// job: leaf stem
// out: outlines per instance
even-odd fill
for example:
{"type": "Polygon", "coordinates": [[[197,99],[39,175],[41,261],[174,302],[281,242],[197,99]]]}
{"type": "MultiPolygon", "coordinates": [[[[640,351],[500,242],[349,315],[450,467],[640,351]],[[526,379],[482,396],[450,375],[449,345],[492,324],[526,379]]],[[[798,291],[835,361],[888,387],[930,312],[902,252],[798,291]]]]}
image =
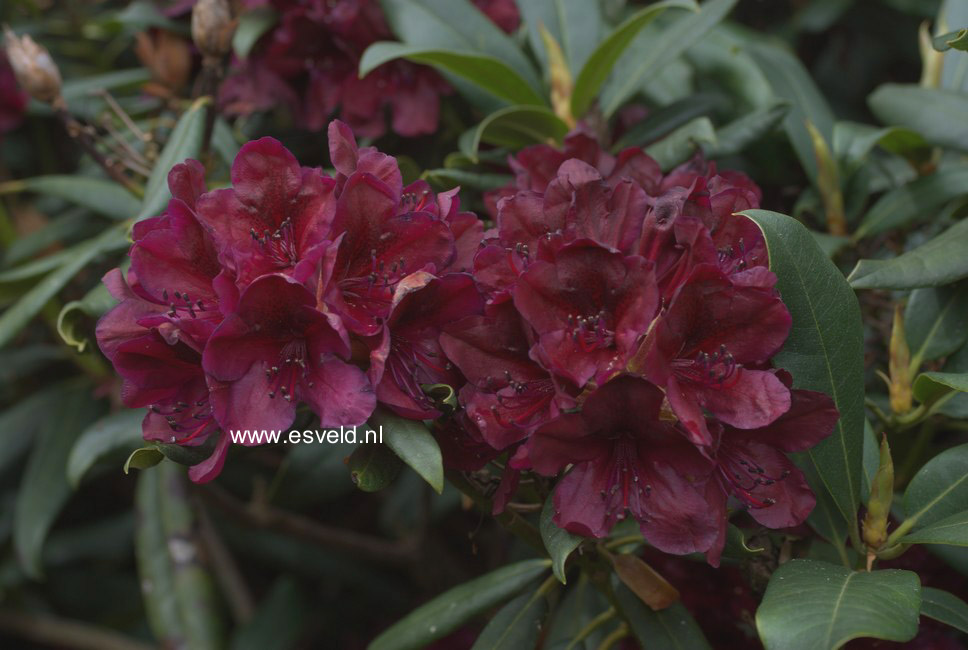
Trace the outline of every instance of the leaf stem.
{"type": "Polygon", "coordinates": [[[583,641],[590,636],[593,632],[616,616],[617,612],[614,607],[611,607],[595,617],[581,629],[564,650],[574,650],[583,641]]]}
{"type": "Polygon", "coordinates": [[[617,643],[626,637],[630,634],[629,629],[627,624],[623,622],[616,629],[603,639],[599,645],[597,650],[610,650],[617,643]]]}

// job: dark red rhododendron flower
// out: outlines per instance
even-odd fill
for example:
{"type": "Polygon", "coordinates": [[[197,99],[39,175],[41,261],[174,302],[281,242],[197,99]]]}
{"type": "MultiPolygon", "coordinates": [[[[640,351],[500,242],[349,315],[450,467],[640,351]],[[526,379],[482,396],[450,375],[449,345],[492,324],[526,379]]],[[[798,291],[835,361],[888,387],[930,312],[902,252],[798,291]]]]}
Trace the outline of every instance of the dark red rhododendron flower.
{"type": "Polygon", "coordinates": [[[19,87],[13,71],[4,53],[0,49],[0,135],[13,129],[20,124],[29,99],[27,95],[19,87]]]}
{"type": "Polygon", "coordinates": [[[283,146],[269,137],[244,145],[232,167],[232,187],[208,191],[199,163],[178,164],[168,179],[173,197],[163,215],[136,224],[128,277],[115,270],[104,278],[119,304],[98,323],[98,342],[123,379],[122,398],[131,407],[148,407],[143,429],[147,439],[192,446],[212,441],[213,455],[190,471],[194,481],[210,480],[221,471],[234,432],[291,427],[299,404],[306,404],[324,427],[362,424],[378,405],[405,418],[434,421],[432,428],[448,467],[473,472],[492,462],[503,469],[492,502],[497,513],[512,499],[525,471],[557,478],[553,499],[556,524],[576,534],[603,538],[618,521],[631,515],[652,547],[676,554],[701,552],[716,566],[724,547],[729,511],[743,507],[765,527],[786,528],[801,524],[815,505],[814,494],[786,454],[806,450],[830,435],[839,415],[829,396],[792,388],[792,377],[771,363],[790,333],[791,317],[774,287],[763,236],[753,222],[736,212],[759,205],[760,192],[750,180],[697,158],[666,174],[639,148],[608,155],[587,132],[569,134],[562,150],[539,144],[511,159],[517,182],[495,202],[495,227],[486,232],[475,215],[461,211],[456,189],[436,195],[423,180],[404,187],[397,160],[370,147],[360,148],[347,124],[333,122],[328,134],[335,176],[301,166],[283,146]],[[458,409],[432,399],[442,384],[457,393],[458,409]]]}
{"type": "Polygon", "coordinates": [[[816,502],[803,476],[784,454],[812,447],[830,433],[839,415],[827,395],[790,389],[790,377],[770,364],[789,334],[792,319],[775,290],[762,234],[751,220],[735,213],[759,206],[760,190],[743,174],[720,171],[698,157],[663,175],[657,163],[638,148],[610,155],[589,132],[579,130],[567,136],[561,150],[545,144],[528,147],[509,160],[516,182],[488,197],[496,227],[487,233],[473,264],[474,275],[487,300],[486,313],[446,327],[440,344],[469,382],[459,393],[472,440],[482,440],[507,454],[505,468],[562,476],[555,491],[556,523],[576,534],[604,537],[617,520],[631,514],[653,546],[674,553],[702,552],[716,565],[723,548],[729,507],[747,508],[764,526],[791,527],[803,522],[816,502]]]}
{"type": "Polygon", "coordinates": [[[232,187],[208,191],[202,166],[193,160],[176,166],[168,176],[172,197],[164,214],[135,224],[127,279],[116,269],[104,278],[119,304],[102,318],[97,329],[98,344],[123,378],[122,399],[130,407],[148,407],[142,433],[152,441],[195,446],[216,437],[213,456],[190,470],[194,481],[208,481],[221,471],[233,431],[287,429],[302,402],[316,414],[322,427],[362,424],[380,401],[402,416],[420,419],[441,415],[424,393],[425,386],[444,383],[459,389],[463,375],[445,356],[438,339],[444,325],[482,312],[483,300],[471,276],[461,272],[479,246],[482,228],[473,215],[461,212],[455,191],[436,195],[423,183],[404,188],[395,159],[369,148],[359,148],[348,126],[335,122],[330,130],[331,155],[339,173],[334,177],[300,166],[290,152],[270,137],[243,146],[232,167],[232,187]]]}
{"type": "MultiPolygon", "coordinates": [[[[279,14],[278,24],[262,37],[246,60],[238,63],[220,90],[220,103],[229,114],[244,115],[282,105],[287,107],[298,124],[310,130],[321,130],[330,118],[336,113],[360,135],[377,138],[386,131],[385,109],[390,109],[392,131],[403,136],[415,136],[433,133],[437,128],[440,95],[451,93],[451,87],[432,69],[402,60],[385,63],[360,80],[358,73],[360,59],[366,48],[374,42],[394,40],[377,0],[249,0],[243,3],[247,8],[270,6],[279,14]]],[[[512,32],[521,21],[513,0],[479,0],[474,4],[503,30],[512,32]]]]}

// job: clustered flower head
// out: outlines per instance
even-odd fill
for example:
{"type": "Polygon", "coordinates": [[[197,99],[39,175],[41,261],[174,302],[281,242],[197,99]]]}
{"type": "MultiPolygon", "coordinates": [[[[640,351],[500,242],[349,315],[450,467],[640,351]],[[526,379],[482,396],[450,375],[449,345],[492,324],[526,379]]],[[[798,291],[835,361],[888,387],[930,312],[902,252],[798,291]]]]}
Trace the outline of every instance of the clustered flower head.
{"type": "Polygon", "coordinates": [[[442,444],[456,466],[478,466],[495,456],[482,451],[482,444],[509,455],[496,506],[500,508],[513,492],[520,469],[560,477],[553,495],[555,523],[576,534],[603,538],[617,522],[631,514],[652,546],[671,553],[705,552],[710,563],[717,564],[725,542],[728,504],[743,507],[760,523],[777,529],[802,523],[816,502],[804,478],[784,453],[805,450],[829,435],[839,415],[831,400],[821,393],[791,389],[792,377],[770,364],[790,332],[791,318],[775,289],[762,233],[750,219],[734,213],[759,206],[760,190],[742,173],[721,172],[699,157],[663,176],[657,163],[638,148],[610,156],[588,133],[571,133],[561,150],[543,144],[527,148],[510,160],[516,183],[490,197],[495,221],[474,261],[474,275],[486,298],[485,311],[444,328],[443,350],[469,381],[461,390],[463,439],[448,428],[442,444]]]}
{"type": "Polygon", "coordinates": [[[98,342],[125,382],[121,396],[130,407],[146,406],[145,438],[185,446],[217,439],[213,456],[190,470],[194,481],[210,480],[220,471],[231,439],[222,431],[289,428],[300,403],[308,405],[324,427],[362,424],[379,404],[404,418],[432,421],[447,464],[460,470],[475,471],[503,454],[505,470],[494,504],[498,510],[513,496],[522,470],[558,478],[553,497],[555,523],[576,534],[603,538],[620,519],[634,517],[650,545],[673,554],[700,552],[717,565],[725,542],[728,507],[744,507],[762,525],[780,529],[802,523],[816,502],[807,482],[785,453],[805,450],[829,435],[839,415],[830,398],[820,393],[791,389],[792,377],[770,363],[790,332],[791,318],[777,293],[761,231],[738,212],[759,205],[760,191],[748,178],[697,158],[667,174],[639,148],[611,156],[581,129],[567,137],[563,150],[539,144],[509,160],[517,180],[494,200],[494,228],[459,208],[456,189],[436,195],[422,180],[405,187],[395,159],[371,148],[359,148],[347,125],[334,121],[328,129],[334,176],[303,167],[271,137],[246,144],[233,164],[231,188],[206,191],[202,165],[189,160],[168,176],[172,197],[165,214],[136,224],[127,279],[116,269],[104,279],[120,303],[98,323],[98,342]],[[452,414],[430,396],[441,383],[457,390],[460,408],[452,414]]]}
{"type": "MultiPolygon", "coordinates": [[[[374,42],[394,40],[377,0],[246,0],[243,4],[248,8],[269,5],[279,14],[278,24],[263,37],[246,60],[238,65],[222,86],[219,101],[228,113],[241,115],[285,105],[299,125],[311,130],[320,130],[335,112],[360,136],[375,137],[382,135],[386,128],[385,110],[390,109],[392,131],[403,136],[425,135],[435,132],[438,120],[440,95],[451,92],[450,86],[430,68],[399,60],[382,65],[360,80],[358,75],[359,63],[364,50],[374,42]]],[[[501,28],[511,32],[521,21],[513,0],[478,0],[474,3],[501,28]]]]}
{"type": "Polygon", "coordinates": [[[467,270],[481,238],[482,226],[473,214],[461,212],[455,191],[435,195],[423,181],[404,187],[395,159],[369,148],[358,148],[348,126],[335,121],[328,132],[335,177],[302,166],[276,139],[262,138],[243,146],[232,167],[230,188],[206,191],[203,166],[191,160],[174,167],[168,177],[172,197],[164,214],[135,224],[127,277],[115,268],[104,281],[119,303],[98,322],[97,342],[123,379],[122,398],[128,406],[149,408],[142,427],[146,439],[192,447],[217,438],[213,456],[190,470],[193,481],[208,481],[221,471],[232,430],[288,429],[301,402],[309,406],[325,428],[363,424],[379,402],[404,417],[433,418],[441,415],[422,387],[440,383],[461,385],[460,374],[444,358],[437,340],[443,324],[483,310],[483,300],[467,270]]]}

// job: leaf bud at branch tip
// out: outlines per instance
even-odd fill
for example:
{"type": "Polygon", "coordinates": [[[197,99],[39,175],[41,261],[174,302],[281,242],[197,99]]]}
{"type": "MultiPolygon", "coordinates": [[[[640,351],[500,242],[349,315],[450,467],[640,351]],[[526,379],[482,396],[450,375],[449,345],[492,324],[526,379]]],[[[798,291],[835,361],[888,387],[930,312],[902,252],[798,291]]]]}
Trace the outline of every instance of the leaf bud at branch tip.
{"type": "Polygon", "coordinates": [[[886,543],[888,536],[887,531],[894,486],[894,472],[893,463],[886,435],[881,440],[879,466],[871,485],[870,496],[868,500],[867,509],[863,522],[863,538],[868,550],[868,564],[870,564],[876,551],[886,543]]]}

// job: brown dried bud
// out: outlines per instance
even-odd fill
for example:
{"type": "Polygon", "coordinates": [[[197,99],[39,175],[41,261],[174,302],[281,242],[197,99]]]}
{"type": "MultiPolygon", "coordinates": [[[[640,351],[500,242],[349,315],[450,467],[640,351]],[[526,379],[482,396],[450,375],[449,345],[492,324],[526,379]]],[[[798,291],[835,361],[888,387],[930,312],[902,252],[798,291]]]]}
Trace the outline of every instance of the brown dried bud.
{"type": "Polygon", "coordinates": [[[139,32],[136,36],[135,52],[142,63],[151,70],[153,81],[163,87],[168,95],[175,93],[187,84],[191,72],[192,56],[189,43],[174,33],[161,29],[153,29],[146,32],[139,32]]]}
{"type": "Polygon", "coordinates": [[[44,103],[53,103],[61,96],[61,78],[58,68],[46,48],[36,43],[29,35],[18,36],[6,25],[4,31],[7,57],[21,87],[33,98],[44,103]]]}
{"type": "Polygon", "coordinates": [[[229,53],[236,24],[232,16],[232,11],[228,0],[197,0],[192,12],[191,26],[192,38],[204,57],[220,59],[229,53]]]}

